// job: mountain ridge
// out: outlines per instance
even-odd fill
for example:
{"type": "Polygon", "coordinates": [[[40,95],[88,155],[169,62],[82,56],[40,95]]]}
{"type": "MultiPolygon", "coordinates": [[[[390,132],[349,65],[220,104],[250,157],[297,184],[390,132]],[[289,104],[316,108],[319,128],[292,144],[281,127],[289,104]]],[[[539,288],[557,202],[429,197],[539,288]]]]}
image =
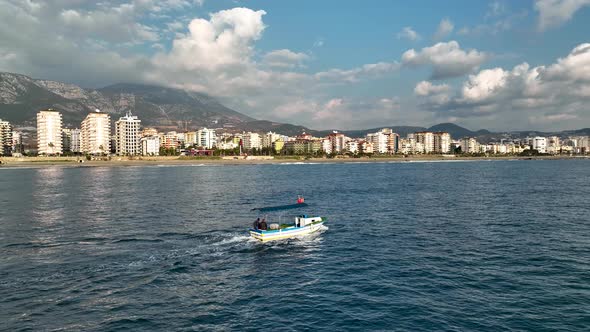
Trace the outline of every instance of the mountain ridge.
{"type": "Polygon", "coordinates": [[[475,137],[483,142],[500,140],[508,135],[512,137],[524,137],[534,135],[547,136],[590,135],[590,128],[552,132],[546,132],[531,130],[494,132],[484,129],[473,131],[453,123],[441,123],[430,127],[414,126],[385,126],[367,129],[349,130],[316,130],[300,125],[255,119],[225,106],[207,94],[160,86],[137,83],[118,83],[96,89],[87,89],[73,84],[44,79],[36,79],[18,73],[0,72],[0,118],[7,120],[18,126],[35,128],[36,113],[42,109],[53,108],[62,111],[64,126],[77,127],[87,114],[97,109],[112,115],[113,120],[129,111],[139,116],[145,126],[153,126],[163,130],[193,130],[198,127],[226,128],[231,131],[254,131],[265,132],[272,131],[291,136],[306,132],[316,136],[325,136],[334,131],[341,132],[351,137],[364,137],[367,133],[376,132],[383,128],[390,128],[403,137],[410,133],[421,131],[442,131],[449,132],[453,138],[475,137]]]}

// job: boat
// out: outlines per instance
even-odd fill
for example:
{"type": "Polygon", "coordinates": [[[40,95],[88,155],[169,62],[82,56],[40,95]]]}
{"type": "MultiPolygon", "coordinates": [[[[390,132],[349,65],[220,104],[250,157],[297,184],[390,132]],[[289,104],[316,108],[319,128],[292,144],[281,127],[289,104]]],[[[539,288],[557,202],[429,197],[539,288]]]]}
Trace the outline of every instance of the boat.
{"type": "MultiPolygon", "coordinates": [[[[310,234],[315,232],[321,229],[323,224],[328,219],[318,216],[309,216],[305,214],[302,214],[295,217],[294,223],[281,224],[277,223],[273,223],[267,224],[265,217],[261,221],[259,217],[250,230],[249,228],[250,235],[255,239],[263,242],[275,240],[285,239],[310,234]]],[[[285,205],[265,207],[252,209],[253,210],[261,212],[270,212],[288,210],[299,208],[307,207],[308,205],[302,196],[298,196],[296,204],[285,205]]]]}
{"type": "Polygon", "coordinates": [[[300,215],[300,216],[295,217],[295,222],[292,224],[270,224],[269,229],[265,230],[254,228],[250,228],[250,236],[262,242],[291,238],[310,234],[316,232],[322,228],[322,226],[327,219],[323,217],[315,216],[300,215]]]}

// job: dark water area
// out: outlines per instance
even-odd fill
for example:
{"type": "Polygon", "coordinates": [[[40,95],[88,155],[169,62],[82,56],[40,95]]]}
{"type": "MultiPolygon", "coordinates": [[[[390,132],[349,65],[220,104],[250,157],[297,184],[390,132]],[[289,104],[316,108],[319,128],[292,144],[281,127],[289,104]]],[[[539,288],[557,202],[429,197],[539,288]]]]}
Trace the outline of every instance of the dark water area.
{"type": "Polygon", "coordinates": [[[304,164],[229,166],[120,167],[0,169],[0,331],[253,330],[292,331],[394,330],[407,331],[587,331],[590,327],[590,160],[559,160],[341,164],[304,164]],[[309,237],[262,244],[248,238],[247,229],[257,216],[252,207],[293,203],[298,194],[304,194],[309,205],[304,212],[328,217],[327,230],[309,237]]]}

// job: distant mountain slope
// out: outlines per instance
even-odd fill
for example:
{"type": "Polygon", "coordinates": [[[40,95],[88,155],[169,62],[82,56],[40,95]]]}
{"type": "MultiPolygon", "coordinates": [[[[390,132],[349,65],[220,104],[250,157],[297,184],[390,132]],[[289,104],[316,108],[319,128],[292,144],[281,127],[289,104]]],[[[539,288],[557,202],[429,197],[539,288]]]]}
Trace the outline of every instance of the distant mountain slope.
{"type": "MultiPolygon", "coordinates": [[[[407,134],[419,131],[427,130],[423,127],[411,126],[383,126],[383,127],[367,129],[359,130],[337,130],[350,137],[355,138],[365,137],[368,134],[377,132],[384,128],[392,129],[393,132],[397,133],[403,137],[407,136],[407,134]]],[[[326,130],[322,131],[315,131],[320,136],[324,136],[334,131],[332,130],[326,130]]]]}
{"type": "Polygon", "coordinates": [[[452,123],[442,123],[433,126],[427,129],[428,131],[437,132],[447,132],[454,138],[470,137],[478,135],[478,133],[472,131],[452,123]]]}
{"type": "Polygon", "coordinates": [[[183,130],[203,126],[215,127],[227,124],[236,124],[254,119],[224,106],[213,98],[203,94],[176,89],[138,84],[118,84],[95,90],[87,89],[71,84],[47,80],[36,80],[24,75],[9,73],[0,73],[0,117],[12,122],[17,125],[34,125],[36,120],[36,113],[42,109],[53,108],[62,112],[65,125],[78,126],[85,116],[96,109],[112,114],[113,120],[129,111],[139,116],[144,125],[170,128],[183,130]]]}

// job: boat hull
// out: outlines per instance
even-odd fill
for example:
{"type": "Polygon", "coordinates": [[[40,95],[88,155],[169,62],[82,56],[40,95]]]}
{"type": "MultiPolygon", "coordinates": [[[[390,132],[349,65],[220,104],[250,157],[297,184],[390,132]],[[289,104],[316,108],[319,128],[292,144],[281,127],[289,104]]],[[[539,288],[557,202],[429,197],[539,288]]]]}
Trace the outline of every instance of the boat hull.
{"type": "Polygon", "coordinates": [[[285,239],[306,235],[316,232],[322,228],[324,221],[320,221],[303,227],[289,227],[284,229],[276,230],[260,230],[250,229],[250,236],[262,242],[285,239]]]}

